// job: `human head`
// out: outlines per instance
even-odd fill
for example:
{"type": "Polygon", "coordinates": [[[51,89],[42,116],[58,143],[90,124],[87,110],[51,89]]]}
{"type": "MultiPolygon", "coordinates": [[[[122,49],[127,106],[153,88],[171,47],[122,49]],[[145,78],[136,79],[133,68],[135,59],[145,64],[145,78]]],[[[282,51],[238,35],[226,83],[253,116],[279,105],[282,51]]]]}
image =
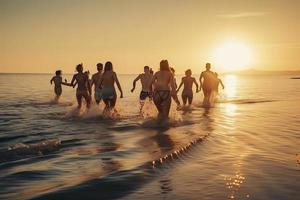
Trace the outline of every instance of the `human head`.
{"type": "Polygon", "coordinates": [[[151,67],[150,72],[150,74],[154,74],[154,72],[151,67]]]}
{"type": "Polygon", "coordinates": [[[79,63],[76,67],[76,71],[79,72],[83,72],[83,64],[81,63],[80,65],[79,63]]]}
{"type": "Polygon", "coordinates": [[[187,76],[191,76],[192,74],[192,73],[191,69],[189,69],[185,71],[185,75],[187,76]]]}
{"type": "Polygon", "coordinates": [[[84,74],[86,74],[88,77],[90,74],[90,72],[89,71],[85,71],[84,74]]]}
{"type": "Polygon", "coordinates": [[[211,68],[211,64],[210,63],[206,63],[206,70],[210,70],[211,68]]]}
{"type": "Polygon", "coordinates": [[[114,70],[113,69],[113,66],[111,62],[109,61],[108,60],[105,64],[104,70],[105,72],[110,71],[114,70]]]}
{"type": "Polygon", "coordinates": [[[61,70],[58,70],[54,73],[58,76],[60,76],[62,72],[61,70]]]}
{"type": "Polygon", "coordinates": [[[175,69],[172,67],[170,67],[171,72],[174,74],[175,74],[175,69]]]}
{"type": "Polygon", "coordinates": [[[97,66],[97,71],[99,72],[103,70],[103,64],[101,63],[99,63],[95,66],[97,66]]]}
{"type": "Polygon", "coordinates": [[[149,66],[144,66],[144,72],[147,73],[148,73],[150,69],[149,66]]]}
{"type": "Polygon", "coordinates": [[[167,60],[162,60],[160,63],[160,71],[170,71],[170,69],[169,64],[167,60]]]}

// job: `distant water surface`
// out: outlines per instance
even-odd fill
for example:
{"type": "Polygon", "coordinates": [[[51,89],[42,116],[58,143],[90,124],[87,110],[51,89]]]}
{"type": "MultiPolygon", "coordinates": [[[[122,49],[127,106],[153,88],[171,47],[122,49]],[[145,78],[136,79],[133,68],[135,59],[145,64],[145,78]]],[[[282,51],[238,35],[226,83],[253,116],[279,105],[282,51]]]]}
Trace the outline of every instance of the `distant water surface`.
{"type": "MultiPolygon", "coordinates": [[[[102,104],[99,108],[93,106],[89,112],[76,113],[75,89],[64,86],[62,98],[58,104],[53,102],[53,87],[49,83],[52,75],[16,74],[0,74],[0,199],[14,200],[29,199],[190,199],[214,200],[219,199],[254,199],[271,200],[280,199],[295,200],[300,197],[300,80],[292,79],[288,76],[245,76],[227,75],[222,77],[226,90],[221,90],[214,108],[207,110],[201,108],[202,93],[194,94],[194,107],[178,112],[172,104],[170,125],[161,127],[152,119],[156,114],[153,104],[147,102],[142,116],[140,115],[138,98],[140,87],[133,93],[130,92],[134,75],[119,75],[124,92],[125,99],[118,99],[117,107],[119,115],[112,119],[107,119],[101,115],[102,104]]],[[[72,76],[65,76],[69,81],[72,76]]],[[[176,80],[182,80],[179,75],[176,80]]]]}

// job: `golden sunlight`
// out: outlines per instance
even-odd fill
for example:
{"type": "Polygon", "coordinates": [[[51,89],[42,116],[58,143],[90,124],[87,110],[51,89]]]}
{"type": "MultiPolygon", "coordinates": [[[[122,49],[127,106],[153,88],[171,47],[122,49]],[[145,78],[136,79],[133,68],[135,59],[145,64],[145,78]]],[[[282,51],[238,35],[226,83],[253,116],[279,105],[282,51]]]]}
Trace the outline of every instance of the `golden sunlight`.
{"type": "Polygon", "coordinates": [[[214,53],[213,58],[216,65],[221,69],[225,71],[233,71],[246,69],[250,65],[251,61],[251,52],[249,47],[245,44],[241,42],[232,41],[219,45],[221,46],[217,47],[214,53]]]}

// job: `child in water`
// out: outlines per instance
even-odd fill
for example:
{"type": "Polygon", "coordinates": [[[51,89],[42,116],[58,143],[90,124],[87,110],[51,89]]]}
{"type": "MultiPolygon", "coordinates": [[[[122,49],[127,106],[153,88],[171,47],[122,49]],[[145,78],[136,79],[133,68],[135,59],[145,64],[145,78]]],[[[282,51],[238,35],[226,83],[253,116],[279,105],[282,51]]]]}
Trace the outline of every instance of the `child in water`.
{"type": "Polygon", "coordinates": [[[62,93],[62,84],[65,85],[69,86],[71,85],[67,83],[62,81],[62,76],[61,78],[62,72],[61,70],[57,70],[55,73],[56,75],[52,77],[51,81],[50,79],[51,86],[54,81],[54,91],[56,95],[55,100],[56,102],[59,99],[62,93]]]}
{"type": "Polygon", "coordinates": [[[197,82],[195,78],[190,75],[192,75],[192,71],[189,69],[185,71],[185,77],[183,77],[181,82],[176,92],[178,92],[183,84],[184,86],[184,90],[183,88],[182,95],[183,105],[185,106],[188,100],[188,104],[191,105],[193,100],[193,93],[192,89],[193,85],[194,82],[196,86],[196,90],[197,94],[199,92],[198,87],[199,87],[197,82]]]}

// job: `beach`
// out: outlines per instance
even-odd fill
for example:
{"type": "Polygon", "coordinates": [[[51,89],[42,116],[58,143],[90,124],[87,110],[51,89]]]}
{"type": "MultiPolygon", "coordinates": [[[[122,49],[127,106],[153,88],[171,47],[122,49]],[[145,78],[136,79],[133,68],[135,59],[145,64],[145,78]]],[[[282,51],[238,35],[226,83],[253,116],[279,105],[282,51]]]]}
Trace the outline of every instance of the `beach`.
{"type": "MultiPolygon", "coordinates": [[[[80,112],[76,111],[75,89],[63,86],[62,98],[58,104],[54,102],[53,86],[49,84],[52,74],[0,74],[0,199],[12,200],[35,199],[198,199],[206,200],[221,199],[255,199],[272,200],[276,199],[295,200],[300,197],[300,162],[299,158],[300,150],[300,81],[285,75],[220,75],[226,89],[221,91],[213,108],[205,109],[200,106],[203,98],[202,92],[195,94],[192,107],[177,111],[176,106],[172,101],[169,124],[164,127],[155,122],[156,113],[155,108],[151,102],[147,102],[144,108],[143,115],[139,115],[139,87],[131,94],[132,82],[136,75],[118,75],[125,97],[117,100],[118,115],[108,119],[102,115],[103,103],[97,108],[94,104],[89,112],[84,111],[80,112]]],[[[71,75],[62,76],[70,81],[71,75]]],[[[178,75],[176,80],[181,80],[182,75],[178,75]]],[[[198,79],[200,75],[194,75],[198,79]]]]}

